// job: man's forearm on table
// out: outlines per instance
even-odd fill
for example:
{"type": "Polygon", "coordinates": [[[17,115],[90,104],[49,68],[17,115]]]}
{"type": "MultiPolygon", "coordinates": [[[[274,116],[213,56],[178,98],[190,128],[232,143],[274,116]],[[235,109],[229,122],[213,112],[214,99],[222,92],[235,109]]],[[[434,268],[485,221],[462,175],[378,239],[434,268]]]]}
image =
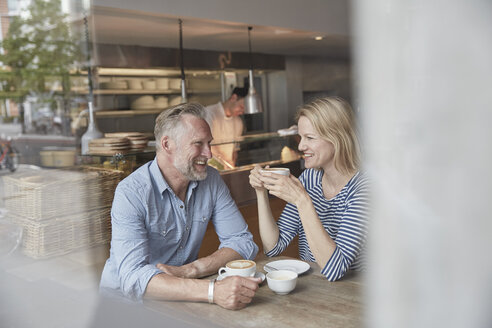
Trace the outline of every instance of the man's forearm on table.
{"type": "Polygon", "coordinates": [[[144,296],[144,298],[162,300],[185,301],[207,301],[208,293],[208,280],[190,279],[177,277],[163,273],[160,273],[152,277],[147,286],[144,296]]]}
{"type": "MultiPolygon", "coordinates": [[[[206,301],[208,296],[208,280],[202,280],[183,278],[178,277],[165,273],[154,275],[147,285],[144,298],[167,300],[200,301],[206,301]]],[[[216,251],[207,257],[201,258],[189,264],[193,269],[194,273],[191,275],[195,278],[198,278],[217,273],[218,269],[229,261],[242,258],[240,254],[230,248],[225,247],[216,251]]]]}
{"type": "Polygon", "coordinates": [[[195,269],[196,273],[195,277],[202,277],[217,273],[218,269],[223,266],[228,262],[237,259],[241,259],[242,257],[239,253],[231,248],[225,247],[220,249],[219,249],[212,254],[206,257],[201,258],[191,263],[195,269]]]}

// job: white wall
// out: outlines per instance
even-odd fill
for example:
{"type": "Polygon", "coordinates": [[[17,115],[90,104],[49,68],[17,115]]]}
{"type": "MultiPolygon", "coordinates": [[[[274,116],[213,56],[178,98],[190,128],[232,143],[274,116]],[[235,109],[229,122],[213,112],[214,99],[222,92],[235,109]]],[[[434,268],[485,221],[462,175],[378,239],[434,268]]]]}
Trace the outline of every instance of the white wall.
{"type": "Polygon", "coordinates": [[[374,176],[373,209],[370,246],[371,268],[368,277],[368,327],[492,327],[492,127],[492,2],[487,0],[447,1],[409,0],[404,1],[377,0],[355,2],[356,56],[360,81],[360,109],[363,115],[368,159],[367,167],[374,176]]]}

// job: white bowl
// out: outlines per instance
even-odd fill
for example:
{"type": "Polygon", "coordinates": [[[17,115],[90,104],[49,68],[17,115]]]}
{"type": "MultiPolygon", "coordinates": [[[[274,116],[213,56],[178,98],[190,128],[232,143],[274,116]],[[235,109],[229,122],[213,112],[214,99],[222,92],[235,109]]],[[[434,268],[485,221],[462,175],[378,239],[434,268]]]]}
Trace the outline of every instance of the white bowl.
{"type": "Polygon", "coordinates": [[[159,108],[167,108],[169,105],[169,101],[167,96],[158,96],[155,100],[156,107],[159,108]]]}
{"type": "Polygon", "coordinates": [[[136,90],[142,90],[143,88],[142,81],[139,79],[132,79],[127,81],[129,89],[136,90]]]}
{"type": "Polygon", "coordinates": [[[170,96],[168,102],[169,106],[174,106],[182,103],[182,99],[181,96],[170,96]]]}
{"type": "Polygon", "coordinates": [[[156,85],[157,89],[161,90],[165,90],[169,89],[169,79],[167,78],[157,78],[156,81],[156,85]]]}
{"type": "Polygon", "coordinates": [[[175,90],[181,90],[181,79],[176,78],[172,78],[170,79],[169,80],[169,88],[175,90]]]}
{"type": "Polygon", "coordinates": [[[142,84],[143,84],[143,89],[148,90],[155,90],[156,88],[156,81],[154,80],[144,80],[142,84]]]}
{"type": "Polygon", "coordinates": [[[131,97],[131,105],[135,106],[142,105],[153,105],[155,101],[153,96],[149,95],[143,95],[145,96],[141,96],[131,97]]]}
{"type": "Polygon", "coordinates": [[[287,270],[278,270],[270,272],[266,275],[268,286],[271,290],[280,295],[285,295],[289,293],[295,289],[297,281],[298,274],[296,272],[287,270]]]}

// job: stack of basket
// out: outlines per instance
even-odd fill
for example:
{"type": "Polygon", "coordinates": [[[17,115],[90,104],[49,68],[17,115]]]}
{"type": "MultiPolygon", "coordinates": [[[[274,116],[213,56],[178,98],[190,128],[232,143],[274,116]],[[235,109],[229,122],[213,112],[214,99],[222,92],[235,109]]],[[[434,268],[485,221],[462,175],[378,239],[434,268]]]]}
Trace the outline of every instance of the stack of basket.
{"type": "Polygon", "coordinates": [[[3,176],[6,197],[5,206],[9,211],[8,217],[14,223],[23,226],[23,234],[22,249],[25,254],[34,258],[45,258],[65,254],[77,249],[108,243],[110,239],[111,224],[110,211],[115,188],[119,181],[124,177],[122,172],[91,168],[85,168],[74,171],[61,169],[47,170],[39,170],[25,169],[10,175],[3,176]]]}

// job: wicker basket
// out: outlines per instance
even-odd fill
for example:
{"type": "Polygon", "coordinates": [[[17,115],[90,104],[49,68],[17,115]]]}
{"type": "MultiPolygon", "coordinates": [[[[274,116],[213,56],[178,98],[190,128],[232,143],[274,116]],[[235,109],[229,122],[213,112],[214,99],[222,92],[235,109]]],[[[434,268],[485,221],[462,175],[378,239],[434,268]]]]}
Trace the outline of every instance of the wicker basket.
{"type": "Polygon", "coordinates": [[[35,221],[11,215],[9,217],[10,221],[23,227],[22,251],[26,255],[36,259],[46,258],[66,254],[72,251],[101,244],[105,244],[109,242],[111,235],[111,227],[110,208],[103,210],[98,210],[87,213],[61,217],[42,221],[35,221]]]}
{"type": "Polygon", "coordinates": [[[27,170],[3,177],[6,197],[5,205],[9,212],[24,218],[37,221],[48,220],[52,218],[86,212],[111,206],[114,190],[117,184],[123,177],[123,172],[106,170],[87,167],[81,167],[77,171],[60,169],[48,170],[27,170]]]}
{"type": "Polygon", "coordinates": [[[65,254],[78,249],[108,243],[111,236],[111,222],[110,211],[115,189],[120,180],[125,176],[124,172],[84,166],[69,170],[62,169],[46,170],[24,170],[3,177],[5,190],[5,204],[9,212],[8,216],[12,222],[22,226],[24,230],[23,234],[22,249],[25,254],[36,259],[45,258],[65,254]]]}

